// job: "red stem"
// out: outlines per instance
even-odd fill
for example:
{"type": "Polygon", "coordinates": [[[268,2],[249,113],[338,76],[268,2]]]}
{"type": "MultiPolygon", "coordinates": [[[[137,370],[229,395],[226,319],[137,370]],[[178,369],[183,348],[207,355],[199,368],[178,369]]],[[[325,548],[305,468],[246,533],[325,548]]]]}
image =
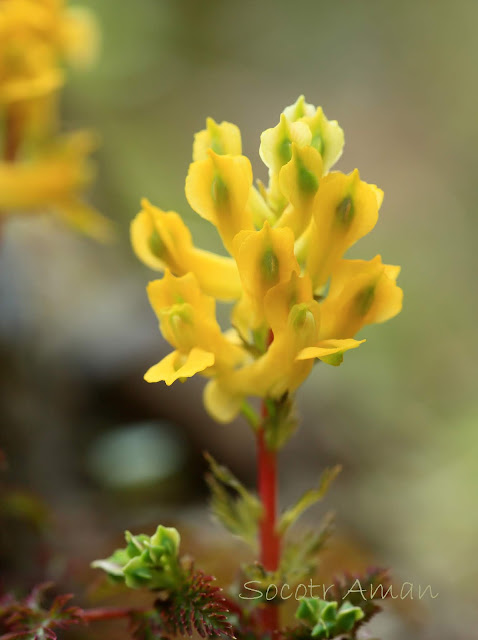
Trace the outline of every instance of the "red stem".
{"type": "Polygon", "coordinates": [[[101,620],[105,620],[118,619],[128,617],[134,613],[145,611],[142,609],[130,609],[118,607],[107,608],[100,608],[85,610],[83,612],[83,620],[90,622],[101,620]]]}
{"type": "MultiPolygon", "coordinates": [[[[258,490],[263,508],[263,515],[260,525],[260,561],[267,571],[273,572],[278,569],[280,561],[280,537],[277,531],[278,477],[277,468],[277,452],[268,448],[263,427],[258,429],[257,438],[258,460],[258,490]]],[[[279,627],[278,607],[274,604],[264,605],[260,612],[263,630],[271,632],[277,631],[279,627]]],[[[261,409],[262,423],[266,420],[268,413],[266,405],[263,401],[261,409]]],[[[272,342],[274,335],[270,332],[268,343],[272,342]]]]}

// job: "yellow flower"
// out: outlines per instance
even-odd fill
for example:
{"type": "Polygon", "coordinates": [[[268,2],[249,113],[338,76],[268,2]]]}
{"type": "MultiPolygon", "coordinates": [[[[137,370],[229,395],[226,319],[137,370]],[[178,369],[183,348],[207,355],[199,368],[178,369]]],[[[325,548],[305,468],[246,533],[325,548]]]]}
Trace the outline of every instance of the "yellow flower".
{"type": "Polygon", "coordinates": [[[213,298],[204,294],[201,290],[195,276],[191,273],[181,277],[175,277],[167,270],[163,279],[151,282],[147,289],[150,302],[159,320],[160,330],[167,341],[174,347],[175,351],[149,369],[144,378],[149,382],[165,381],[168,386],[176,380],[190,377],[199,372],[209,375],[237,365],[245,356],[243,350],[221,332],[215,316],[215,302],[213,298]]]}
{"type": "Polygon", "coordinates": [[[321,306],[322,310],[322,333],[324,337],[348,338],[352,337],[365,325],[384,322],[398,314],[402,308],[403,290],[397,286],[396,281],[400,271],[400,267],[383,264],[379,255],[370,261],[356,260],[342,260],[337,267],[332,277],[329,292],[321,306]]]}
{"type": "Polygon", "coordinates": [[[337,263],[351,246],[374,228],[378,218],[378,211],[383,198],[383,192],[376,187],[360,180],[360,173],[356,170],[348,175],[337,172],[330,173],[321,180],[314,207],[313,221],[307,239],[309,246],[306,267],[312,279],[315,291],[321,288],[327,281],[337,263]]]}
{"type": "Polygon", "coordinates": [[[38,212],[53,211],[69,224],[87,234],[102,240],[110,239],[112,232],[111,223],[88,205],[81,198],[81,191],[91,182],[92,170],[86,158],[96,144],[93,136],[86,132],[79,132],[57,140],[46,148],[41,154],[30,161],[21,161],[14,163],[0,162],[0,209],[1,215],[7,216],[14,212],[23,212],[27,214],[38,212]]]}
{"type": "Polygon", "coordinates": [[[279,185],[279,173],[283,166],[290,162],[292,158],[292,144],[302,147],[309,144],[311,140],[311,133],[306,124],[299,122],[290,122],[284,114],[281,114],[280,121],[278,125],[263,132],[261,136],[261,142],[259,150],[260,156],[263,161],[269,169],[269,187],[267,191],[267,196],[271,209],[279,216],[287,204],[287,200],[281,192],[279,185]]]}
{"type": "Polygon", "coordinates": [[[206,408],[220,423],[233,420],[249,396],[279,401],[286,394],[293,394],[309,375],[316,359],[337,367],[343,360],[343,354],[365,342],[352,339],[362,326],[390,318],[401,310],[402,293],[396,284],[399,268],[383,265],[379,256],[369,262],[344,260],[345,251],[374,228],[384,193],[375,186],[362,181],[357,170],[348,175],[329,171],[342,152],[344,136],[340,126],[302,98],[282,112],[279,124],[261,135],[260,155],[269,170],[269,184],[253,186],[250,162],[242,154],[240,135],[237,126],[208,119],[206,129],[195,135],[192,163],[186,181],[186,195],[193,210],[216,226],[232,258],[216,256],[194,248],[189,231],[177,213],[159,210],[145,201],[131,228],[133,246],[140,259],[155,270],[167,270],[164,279],[150,284],[148,291],[164,336],[176,350],[147,372],[146,380],[171,382],[199,373],[209,378],[204,394],[206,408]],[[213,300],[206,293],[219,300],[236,301],[231,314],[232,330],[222,333],[216,321],[213,300]]]}
{"type": "Polygon", "coordinates": [[[331,168],[335,164],[342,154],[344,143],[344,133],[336,121],[329,121],[325,116],[321,107],[316,108],[312,105],[305,102],[304,96],[300,96],[294,105],[287,107],[284,111],[285,116],[292,122],[301,122],[307,125],[311,133],[311,139],[310,144],[314,148],[321,154],[323,162],[323,170],[326,174],[331,168]]]}
{"type": "Polygon", "coordinates": [[[8,0],[0,3],[0,102],[7,103],[34,99],[52,92],[63,83],[62,63],[64,59],[81,63],[93,59],[98,38],[94,21],[90,13],[84,9],[68,9],[61,0],[8,0]]]}
{"type": "Polygon", "coordinates": [[[206,388],[204,397],[207,409],[218,422],[227,422],[234,418],[240,408],[244,398],[248,396],[267,397],[278,399],[286,392],[292,393],[301,385],[311,372],[315,358],[336,366],[342,362],[344,352],[359,346],[364,341],[348,340],[320,340],[320,305],[312,298],[312,288],[308,276],[299,277],[296,273],[292,273],[291,278],[286,282],[279,283],[268,291],[265,297],[264,305],[268,324],[273,332],[273,340],[266,352],[254,361],[238,369],[228,369],[218,374],[215,380],[211,381],[206,388]]]}
{"type": "Polygon", "coordinates": [[[235,300],[241,296],[241,287],[237,267],[235,261],[194,247],[190,232],[179,215],[174,212],[165,212],[143,199],[142,204],[142,209],[133,220],[131,226],[131,239],[133,248],[139,259],[152,269],[160,271],[168,269],[176,276],[182,276],[189,272],[194,273],[203,291],[221,300],[235,300]]]}
{"type": "Polygon", "coordinates": [[[191,207],[202,217],[211,222],[217,227],[226,248],[231,252],[233,239],[239,231],[253,229],[253,219],[251,211],[247,206],[252,185],[252,170],[249,160],[243,156],[218,155],[209,148],[207,158],[191,163],[186,181],[186,196],[191,207]]]}
{"type": "Polygon", "coordinates": [[[250,323],[254,329],[262,322],[264,313],[264,303],[267,292],[277,284],[289,280],[292,272],[299,272],[300,268],[294,254],[294,237],[290,229],[286,228],[278,229],[272,229],[266,221],[261,231],[243,231],[237,234],[234,240],[234,251],[243,289],[251,304],[254,314],[250,319],[250,323]]]}
{"type": "Polygon", "coordinates": [[[318,151],[311,146],[298,147],[295,143],[292,143],[292,159],[280,169],[279,182],[281,192],[290,204],[286,208],[280,217],[277,223],[279,227],[289,227],[293,232],[296,238],[300,237],[310,223],[320,179],[322,175],[322,158],[318,151]]]}

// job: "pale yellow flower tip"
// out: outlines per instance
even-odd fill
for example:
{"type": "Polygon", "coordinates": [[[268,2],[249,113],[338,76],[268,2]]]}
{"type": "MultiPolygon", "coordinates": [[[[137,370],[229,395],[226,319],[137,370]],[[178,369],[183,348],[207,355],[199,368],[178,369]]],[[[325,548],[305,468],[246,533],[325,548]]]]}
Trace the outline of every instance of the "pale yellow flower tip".
{"type": "Polygon", "coordinates": [[[312,136],[311,132],[308,126],[301,122],[290,122],[284,114],[281,114],[280,122],[277,126],[266,130],[261,135],[261,142],[259,152],[261,158],[271,172],[278,173],[282,167],[290,161],[292,157],[292,143],[294,142],[300,147],[310,144],[312,136]]]}
{"type": "Polygon", "coordinates": [[[300,95],[294,104],[287,107],[283,110],[284,114],[289,121],[294,122],[303,118],[304,117],[311,117],[315,114],[316,110],[315,106],[306,102],[304,95],[300,95]]]}
{"type": "Polygon", "coordinates": [[[75,66],[82,68],[90,66],[97,60],[101,41],[101,37],[97,22],[92,12],[86,8],[82,7],[70,7],[65,13],[60,32],[61,44],[68,62],[75,66]]]}
{"type": "Polygon", "coordinates": [[[314,115],[311,116],[307,115],[301,120],[309,127],[311,134],[311,145],[318,150],[322,157],[324,173],[327,173],[342,155],[344,144],[344,133],[337,121],[329,121],[324,114],[322,108],[318,107],[314,115]]]}
{"type": "Polygon", "coordinates": [[[179,379],[183,379],[192,377],[210,367],[213,366],[215,358],[213,353],[209,352],[194,346],[188,354],[183,354],[178,351],[174,351],[169,354],[158,363],[150,368],[145,374],[144,378],[146,382],[153,383],[163,381],[169,386],[179,379]]]}
{"type": "Polygon", "coordinates": [[[193,146],[193,161],[198,161],[208,159],[208,150],[210,149],[218,155],[242,155],[242,150],[241,133],[237,126],[228,122],[223,122],[218,124],[211,118],[207,118],[206,124],[206,128],[195,134],[193,146]]]}

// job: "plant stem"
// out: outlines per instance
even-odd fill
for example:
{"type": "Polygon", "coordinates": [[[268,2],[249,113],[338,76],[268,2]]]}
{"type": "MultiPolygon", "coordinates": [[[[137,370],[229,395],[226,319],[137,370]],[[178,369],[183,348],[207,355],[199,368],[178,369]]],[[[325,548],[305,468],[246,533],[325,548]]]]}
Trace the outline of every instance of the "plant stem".
{"type": "Polygon", "coordinates": [[[101,620],[107,620],[125,618],[133,614],[134,614],[145,610],[137,609],[130,609],[119,607],[113,607],[100,608],[85,610],[82,617],[85,621],[90,622],[101,620]]]}
{"type": "MultiPolygon", "coordinates": [[[[280,538],[276,528],[278,493],[277,452],[268,448],[263,425],[268,416],[267,406],[264,401],[261,408],[262,426],[258,429],[257,436],[258,464],[258,491],[263,507],[263,515],[260,525],[260,561],[267,571],[274,572],[278,569],[280,561],[280,538]]],[[[263,630],[271,632],[277,631],[279,627],[278,605],[274,604],[269,604],[264,606],[260,613],[263,630]]],[[[268,343],[272,343],[273,335],[270,331],[268,343]]]]}

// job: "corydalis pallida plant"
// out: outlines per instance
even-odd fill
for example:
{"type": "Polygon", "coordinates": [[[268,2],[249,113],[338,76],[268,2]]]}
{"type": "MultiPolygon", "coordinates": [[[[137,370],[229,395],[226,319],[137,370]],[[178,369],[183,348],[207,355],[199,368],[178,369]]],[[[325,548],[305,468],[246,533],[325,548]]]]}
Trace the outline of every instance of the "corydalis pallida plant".
{"type": "Polygon", "coordinates": [[[310,638],[356,638],[357,631],[379,608],[373,601],[362,604],[347,599],[345,588],[326,600],[304,599],[297,612],[299,627],[283,629],[279,616],[281,586],[296,585],[315,574],[317,559],[330,533],[330,519],[298,541],[288,540],[290,529],[306,509],[323,497],[340,467],[323,472],[318,486],[304,493],[295,504],[278,515],[277,451],[286,443],[295,427],[293,394],[310,373],[316,359],[335,366],[341,364],[345,352],[363,343],[353,337],[367,324],[385,321],[400,312],[403,294],[396,284],[399,268],[383,264],[379,255],[368,261],[343,258],[348,249],[375,226],[383,196],[380,189],[361,180],[357,169],[348,175],[330,170],[343,151],[343,130],[302,98],[282,113],[279,124],[261,134],[260,155],[269,170],[269,184],[254,186],[250,162],[242,153],[240,132],[235,125],[208,120],[206,129],[196,134],[185,192],[192,209],[215,225],[231,257],[218,256],[195,248],[187,226],[176,212],[165,212],[146,201],[131,226],[132,244],[139,258],[154,269],[164,272],[164,277],[148,284],[148,294],[163,334],[174,350],[145,374],[147,382],[184,380],[199,373],[209,379],[204,394],[206,408],[218,422],[229,422],[241,412],[253,428],[257,436],[258,497],[249,491],[225,468],[208,455],[212,513],[228,530],[259,551],[258,561],[242,568],[244,583],[261,587],[254,602],[231,598],[219,602],[209,581],[195,578],[178,556],[178,532],[160,527],[152,537],[126,535],[129,545],[94,565],[132,588],[144,587],[164,594],[139,622],[140,638],[196,630],[206,635],[228,635],[232,630],[238,638],[279,638],[300,640],[310,638]],[[223,333],[216,319],[216,301],[232,302],[231,328],[223,333]],[[250,398],[261,398],[260,416],[250,404],[250,398]],[[214,612],[213,619],[203,620],[201,610],[214,612]],[[271,604],[268,587],[276,586],[271,604]],[[224,607],[233,615],[224,620],[224,607]]]}
{"type": "Polygon", "coordinates": [[[0,138],[3,148],[3,157],[0,163],[0,218],[15,214],[53,212],[75,228],[103,240],[110,234],[109,223],[84,201],[82,193],[93,177],[88,157],[95,145],[95,137],[86,131],[61,136],[58,118],[59,92],[65,82],[65,65],[69,63],[81,66],[89,63],[95,58],[98,36],[93,16],[84,8],[69,6],[65,0],[0,0],[0,117],[2,124],[0,138]]]}
{"type": "Polygon", "coordinates": [[[194,136],[193,157],[186,180],[186,195],[192,209],[215,226],[231,258],[221,257],[195,248],[187,226],[176,212],[165,212],[146,201],[131,226],[132,243],[138,257],[150,267],[165,272],[164,278],[149,283],[148,295],[163,334],[175,350],[145,374],[147,382],[173,382],[199,373],[209,379],[204,396],[206,408],[217,421],[229,422],[242,410],[252,415],[244,401],[254,396],[275,402],[294,392],[310,374],[315,359],[339,366],[345,352],[363,343],[353,338],[366,324],[383,322],[400,312],[403,291],[395,284],[400,268],[383,264],[380,255],[368,261],[344,259],[347,250],[375,227],[384,192],[361,180],[358,169],[349,174],[330,170],[342,153],[344,137],[340,126],[302,98],[282,112],[279,124],[261,134],[260,155],[269,170],[269,184],[254,186],[250,161],[242,155],[240,130],[228,121],[218,124],[208,118],[207,128],[194,136]],[[216,320],[215,300],[235,302],[231,317],[232,330],[223,334],[216,320]]]}

